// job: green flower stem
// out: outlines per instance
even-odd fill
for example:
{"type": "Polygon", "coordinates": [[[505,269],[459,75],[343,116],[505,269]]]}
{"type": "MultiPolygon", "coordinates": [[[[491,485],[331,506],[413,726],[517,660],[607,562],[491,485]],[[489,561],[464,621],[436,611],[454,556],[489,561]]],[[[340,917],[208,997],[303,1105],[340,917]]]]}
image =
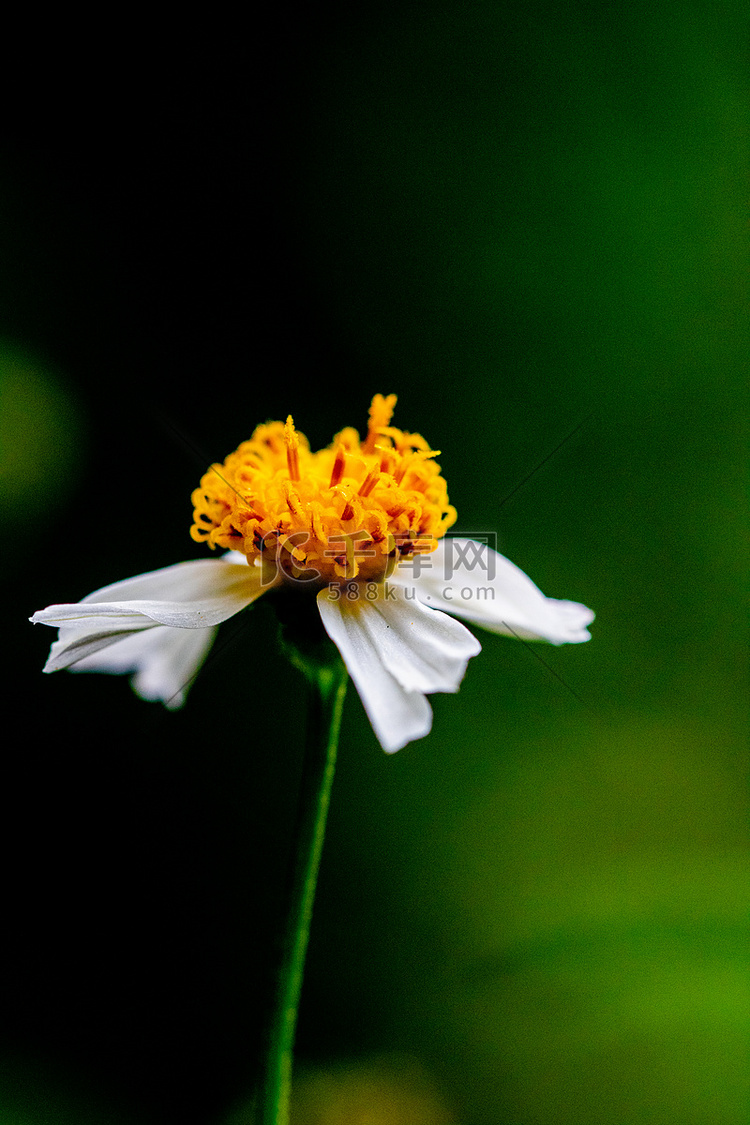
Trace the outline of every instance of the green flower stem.
{"type": "Polygon", "coordinates": [[[314,899],[335,764],[341,717],[347,682],[347,671],[340,660],[335,663],[306,668],[310,702],[304,766],[300,790],[288,911],[282,942],[281,960],[274,1008],[259,1090],[259,1125],[288,1125],[294,1036],[314,899]]]}

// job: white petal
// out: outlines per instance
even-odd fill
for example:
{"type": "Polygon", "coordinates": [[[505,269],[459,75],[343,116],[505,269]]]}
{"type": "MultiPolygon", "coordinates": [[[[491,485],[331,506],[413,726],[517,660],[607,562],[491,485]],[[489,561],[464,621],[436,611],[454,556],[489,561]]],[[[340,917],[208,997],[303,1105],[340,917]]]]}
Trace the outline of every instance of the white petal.
{"type": "MultiPolygon", "coordinates": [[[[49,656],[42,671],[49,673],[68,668],[80,661],[91,658],[96,653],[127,638],[160,628],[154,621],[145,621],[126,627],[116,628],[113,621],[103,622],[98,630],[86,623],[79,627],[64,623],[60,625],[58,638],[51,646],[49,656]]],[[[45,610],[30,619],[35,623],[45,623],[55,625],[55,621],[45,622],[40,615],[49,611],[45,610]]],[[[59,607],[49,607],[50,611],[59,607]]]]}
{"type": "Polygon", "coordinates": [[[393,752],[430,731],[431,710],[423,693],[438,691],[456,692],[463,677],[468,659],[480,651],[479,642],[459,623],[408,598],[404,590],[387,584],[372,602],[363,597],[351,602],[345,597],[333,601],[325,589],[318,594],[318,603],[324,627],[338,648],[358,691],[379,741],[386,751],[393,752]]]}
{"type": "Polygon", "coordinates": [[[583,642],[591,638],[586,626],[594,619],[594,613],[583,604],[545,597],[535,584],[514,564],[485,545],[468,540],[441,540],[436,551],[425,559],[418,577],[409,579],[404,568],[392,578],[409,589],[413,588],[417,597],[427,605],[458,615],[491,631],[531,639],[542,639],[554,644],[583,642]]]}
{"type": "Polygon", "coordinates": [[[267,589],[261,586],[261,574],[258,569],[248,566],[243,556],[242,565],[224,558],[197,560],[178,564],[109,585],[85,597],[79,605],[85,605],[87,613],[99,613],[104,606],[122,606],[125,612],[141,614],[158,623],[183,628],[203,628],[218,624],[237,613],[267,589]]]}
{"type": "Polygon", "coordinates": [[[133,688],[140,697],[146,700],[163,702],[169,709],[177,709],[184,704],[186,695],[218,632],[218,627],[196,630],[181,629],[167,626],[155,626],[114,641],[102,654],[85,657],[74,664],[70,671],[79,672],[135,673],[131,681],[133,688]]]}
{"type": "Polygon", "coordinates": [[[247,558],[242,552],[229,550],[220,556],[223,561],[240,565],[248,565],[247,558]]]}
{"type": "Polygon", "coordinates": [[[78,603],[54,605],[34,614],[30,621],[60,627],[59,639],[53,645],[44,671],[50,672],[68,667],[131,634],[163,625],[184,629],[205,629],[216,625],[242,610],[269,587],[261,585],[261,572],[244,564],[240,565],[218,559],[187,562],[131,578],[97,590],[78,603]]]}

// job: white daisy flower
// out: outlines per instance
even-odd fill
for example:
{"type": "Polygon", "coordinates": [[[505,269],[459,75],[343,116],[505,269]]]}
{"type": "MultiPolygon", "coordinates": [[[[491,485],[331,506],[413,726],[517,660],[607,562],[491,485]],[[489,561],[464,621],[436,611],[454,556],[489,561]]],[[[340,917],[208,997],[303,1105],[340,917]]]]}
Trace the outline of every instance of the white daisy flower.
{"type": "Polygon", "coordinates": [[[442,537],[456,519],[436,457],[421,435],[406,433],[390,425],[395,395],[374,397],[366,439],[350,428],[339,433],[329,448],[313,453],[291,422],[264,424],[221,465],[212,465],[194,494],[193,539],[229,550],[220,558],[184,562],[106,586],[74,604],[51,605],[29,619],[60,629],[44,669],[133,673],[132,686],[140,697],[179,708],[222,623],[268,591],[303,590],[316,597],[322,626],[339,651],[384,751],[393,752],[429,732],[433,718],[426,694],[457,691],[469,660],[482,646],[456,615],[493,632],[558,644],[588,640],[593,613],[582,604],[548,598],[517,567],[483,543],[442,537]]]}

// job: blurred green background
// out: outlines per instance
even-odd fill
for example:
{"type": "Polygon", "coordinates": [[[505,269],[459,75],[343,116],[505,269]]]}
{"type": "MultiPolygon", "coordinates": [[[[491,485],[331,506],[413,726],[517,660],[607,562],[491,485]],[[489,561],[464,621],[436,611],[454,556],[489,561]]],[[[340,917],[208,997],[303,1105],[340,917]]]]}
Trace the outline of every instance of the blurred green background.
{"type": "Polygon", "coordinates": [[[189,537],[191,489],[261,421],[290,413],[316,447],[347,423],[363,427],[373,392],[399,394],[395,424],[422,432],[438,448],[463,535],[498,532],[500,548],[549,595],[584,601],[598,612],[590,645],[535,649],[485,634],[458,696],[435,696],[433,734],[390,758],[381,753],[352,689],[347,705],[300,1018],[296,1125],[745,1125],[749,1100],[746,546],[748,211],[746,9],[738,4],[523,5],[518,2],[301,8],[268,13],[249,38],[217,21],[181,26],[163,43],[138,25],[84,53],[72,27],[62,45],[29,48],[27,65],[41,80],[13,90],[0,151],[0,479],[6,708],[0,1125],[98,1121],[144,1125],[245,1125],[280,907],[305,720],[297,674],[280,660],[266,606],[229,623],[182,713],[139,702],[120,678],[40,674],[53,632],[26,624],[33,610],[201,553],[189,537]]]}

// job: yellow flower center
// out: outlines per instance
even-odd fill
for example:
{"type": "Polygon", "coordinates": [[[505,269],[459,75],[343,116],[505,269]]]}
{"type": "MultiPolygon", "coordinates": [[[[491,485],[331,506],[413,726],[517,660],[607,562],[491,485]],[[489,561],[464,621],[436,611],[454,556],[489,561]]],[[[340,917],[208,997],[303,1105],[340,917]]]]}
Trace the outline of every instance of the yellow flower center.
{"type": "Polygon", "coordinates": [[[191,496],[195,511],[191,535],[197,542],[243,552],[251,565],[261,565],[269,582],[280,576],[284,581],[321,586],[333,581],[380,581],[404,558],[431,552],[456,518],[456,511],[448,502],[446,483],[434,458],[438,455],[419,434],[407,433],[389,425],[397,396],[375,395],[370,409],[368,432],[363,442],[352,427],[341,430],[329,447],[313,453],[304,435],[296,431],[292,419],[259,426],[250,440],[242,443],[221,465],[213,464],[191,496]]]}

